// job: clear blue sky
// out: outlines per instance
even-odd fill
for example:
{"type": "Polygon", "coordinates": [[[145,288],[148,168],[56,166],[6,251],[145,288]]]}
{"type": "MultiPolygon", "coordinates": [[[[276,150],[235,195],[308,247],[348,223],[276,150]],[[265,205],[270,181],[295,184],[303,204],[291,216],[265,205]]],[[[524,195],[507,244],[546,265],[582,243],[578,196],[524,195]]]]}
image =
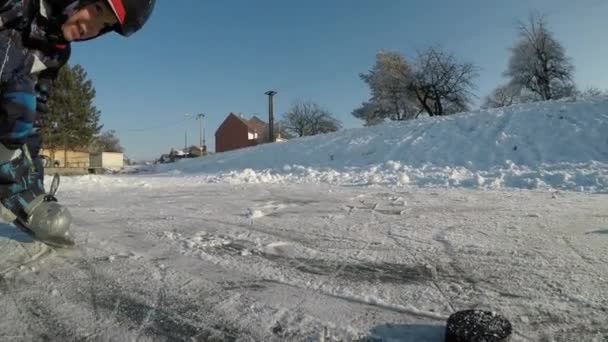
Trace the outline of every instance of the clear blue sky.
{"type": "Polygon", "coordinates": [[[548,15],[550,28],[564,45],[576,68],[576,81],[583,88],[589,85],[608,89],[608,0],[437,0],[417,1],[395,0],[309,0],[305,1],[257,0],[206,1],[198,0],[158,0],[155,13],[145,29],[127,40],[114,34],[89,42],[74,44],[71,63],[83,64],[97,91],[96,105],[102,112],[101,120],[106,129],[116,130],[128,157],[139,159],[154,159],[172,148],[182,148],[187,130],[189,146],[199,141],[199,121],[185,118],[185,114],[205,113],[207,145],[214,151],[214,132],[229,112],[243,113],[247,117],[259,112],[266,119],[267,105],[266,90],[277,89],[276,112],[281,115],[295,99],[310,99],[328,108],[348,129],[362,124],[351,116],[351,111],[368,98],[368,90],[357,74],[370,70],[379,49],[398,51],[411,58],[417,50],[435,44],[440,44],[464,60],[477,64],[482,70],[477,82],[477,95],[481,98],[503,81],[501,74],[506,68],[510,48],[516,39],[516,22],[526,19],[532,9],[548,15]]]}

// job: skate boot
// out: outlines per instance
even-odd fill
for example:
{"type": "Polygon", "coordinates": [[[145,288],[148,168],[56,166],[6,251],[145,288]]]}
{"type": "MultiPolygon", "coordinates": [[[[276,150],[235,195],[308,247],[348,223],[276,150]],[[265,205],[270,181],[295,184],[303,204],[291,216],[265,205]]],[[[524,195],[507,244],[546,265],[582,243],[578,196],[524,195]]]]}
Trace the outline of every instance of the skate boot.
{"type": "Polygon", "coordinates": [[[55,174],[49,194],[45,193],[41,178],[27,154],[27,148],[23,154],[7,163],[0,165],[0,189],[0,215],[8,221],[13,223],[19,228],[37,240],[55,247],[68,247],[74,245],[74,238],[70,230],[72,217],[69,211],[58,203],[55,195],[59,185],[59,176],[55,174]]]}
{"type": "Polygon", "coordinates": [[[29,233],[37,239],[45,243],[55,247],[68,247],[74,245],[74,238],[70,230],[72,217],[67,208],[60,205],[57,201],[55,195],[59,182],[59,175],[55,174],[53,181],[53,185],[49,194],[37,196],[32,202],[28,203],[24,210],[27,215],[25,219],[18,216],[14,222],[17,226],[23,230],[29,233]]]}

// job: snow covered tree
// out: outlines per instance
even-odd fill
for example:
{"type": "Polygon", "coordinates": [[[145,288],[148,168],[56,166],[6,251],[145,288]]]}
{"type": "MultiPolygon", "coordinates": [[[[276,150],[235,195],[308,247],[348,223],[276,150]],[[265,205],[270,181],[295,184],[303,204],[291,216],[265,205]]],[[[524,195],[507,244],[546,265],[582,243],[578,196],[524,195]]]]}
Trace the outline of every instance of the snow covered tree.
{"type": "Polygon", "coordinates": [[[360,78],[367,84],[371,92],[371,98],[360,107],[353,111],[352,115],[360,119],[364,120],[366,125],[372,125],[380,123],[387,119],[399,121],[415,118],[420,111],[416,103],[415,98],[409,88],[412,72],[411,68],[402,56],[395,52],[381,51],[376,54],[376,62],[372,69],[366,74],[360,74],[360,78]]]}
{"type": "Polygon", "coordinates": [[[330,112],[319,105],[311,101],[305,101],[297,100],[284,116],[281,127],[291,134],[299,137],[308,136],[338,131],[341,127],[341,123],[336,119],[333,116],[330,112]]]}
{"type": "Polygon", "coordinates": [[[539,96],[540,100],[546,100],[557,99],[573,95],[576,90],[573,80],[574,68],[569,59],[565,54],[565,49],[548,29],[544,17],[531,13],[528,24],[520,23],[519,30],[519,39],[511,50],[512,54],[509,61],[508,68],[504,75],[510,78],[510,85],[526,89],[539,96]]]}
{"type": "Polygon", "coordinates": [[[409,88],[415,95],[419,106],[431,116],[440,116],[468,110],[474,96],[472,92],[474,86],[473,79],[478,76],[478,68],[471,63],[460,63],[454,55],[436,47],[431,47],[419,53],[415,64],[415,68],[409,88]]]}
{"type": "Polygon", "coordinates": [[[497,108],[508,106],[515,104],[520,102],[521,89],[515,85],[509,84],[498,86],[490,95],[485,97],[484,102],[481,107],[482,109],[497,108]]]}

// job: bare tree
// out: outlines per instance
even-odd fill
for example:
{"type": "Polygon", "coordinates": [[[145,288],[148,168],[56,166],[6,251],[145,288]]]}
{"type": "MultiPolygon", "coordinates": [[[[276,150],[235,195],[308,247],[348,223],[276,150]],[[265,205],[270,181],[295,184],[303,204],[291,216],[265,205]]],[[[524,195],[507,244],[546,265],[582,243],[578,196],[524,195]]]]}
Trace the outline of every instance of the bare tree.
{"type": "Polygon", "coordinates": [[[120,141],[114,130],[109,130],[99,135],[94,137],[92,142],[89,147],[89,151],[92,153],[109,152],[123,152],[124,150],[120,143],[120,141]]]}
{"type": "Polygon", "coordinates": [[[588,87],[584,90],[578,92],[577,95],[583,98],[587,98],[608,95],[608,91],[599,89],[600,88],[594,87],[588,87]]]}
{"type": "MultiPolygon", "coordinates": [[[[291,139],[293,138],[293,134],[286,129],[286,128],[281,125],[284,124],[280,121],[275,121],[274,128],[274,130],[275,134],[280,135],[282,138],[287,139],[291,139]]],[[[268,134],[266,131],[266,136],[268,136],[268,134]]],[[[265,129],[268,130],[268,127],[265,129]]]]}
{"type": "Polygon", "coordinates": [[[520,88],[511,84],[506,84],[498,87],[488,96],[484,100],[484,102],[481,107],[482,109],[497,108],[509,106],[520,102],[520,98],[521,90],[520,88]]]}
{"type": "Polygon", "coordinates": [[[415,67],[416,69],[409,84],[409,88],[415,95],[421,108],[431,116],[436,116],[445,115],[467,110],[474,94],[472,92],[474,85],[472,80],[478,76],[478,68],[474,65],[470,63],[459,63],[454,55],[443,50],[437,47],[432,47],[420,52],[419,51],[415,67]]]}
{"type": "Polygon", "coordinates": [[[513,48],[505,76],[510,77],[510,84],[524,88],[540,96],[540,100],[547,100],[556,99],[573,95],[576,91],[573,79],[574,68],[569,59],[565,54],[565,49],[554,37],[553,33],[549,31],[544,17],[537,14],[531,14],[527,24],[519,23],[519,39],[513,48]]]}
{"type": "Polygon", "coordinates": [[[281,126],[290,133],[291,133],[298,137],[309,136],[337,131],[341,128],[341,123],[333,117],[331,113],[317,104],[311,101],[303,101],[299,100],[294,103],[290,109],[285,115],[281,126]]]}
{"type": "Polygon", "coordinates": [[[415,63],[412,68],[399,53],[380,51],[376,57],[376,63],[369,73],[360,75],[361,79],[368,84],[371,91],[371,98],[353,111],[352,115],[363,120],[367,126],[380,123],[387,119],[399,121],[417,118],[423,112],[427,112],[430,116],[445,115],[467,110],[474,95],[471,91],[474,87],[473,80],[478,74],[478,68],[470,63],[459,63],[453,55],[437,47],[431,47],[419,53],[415,63]]]}
{"type": "Polygon", "coordinates": [[[367,125],[380,123],[387,119],[398,121],[411,119],[416,117],[421,112],[416,104],[415,98],[409,89],[409,85],[411,78],[411,68],[402,56],[396,52],[384,51],[379,51],[376,56],[376,62],[372,69],[366,74],[360,74],[360,78],[369,86],[371,93],[371,97],[369,101],[353,111],[352,115],[365,121],[367,125]]]}

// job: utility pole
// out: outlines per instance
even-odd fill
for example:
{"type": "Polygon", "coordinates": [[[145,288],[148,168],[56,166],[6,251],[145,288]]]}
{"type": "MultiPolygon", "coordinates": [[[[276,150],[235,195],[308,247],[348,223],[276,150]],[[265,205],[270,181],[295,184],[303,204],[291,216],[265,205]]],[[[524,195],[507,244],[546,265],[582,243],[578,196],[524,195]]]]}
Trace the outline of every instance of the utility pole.
{"type": "Polygon", "coordinates": [[[205,145],[206,141],[205,142],[204,129],[203,120],[205,116],[205,114],[201,113],[197,115],[197,119],[200,120],[200,148],[203,149],[205,145]]]}
{"type": "Polygon", "coordinates": [[[269,139],[268,139],[271,143],[275,141],[274,132],[274,97],[277,93],[278,92],[272,90],[265,93],[269,98],[269,124],[268,122],[269,127],[268,132],[269,130],[269,139]]]}

